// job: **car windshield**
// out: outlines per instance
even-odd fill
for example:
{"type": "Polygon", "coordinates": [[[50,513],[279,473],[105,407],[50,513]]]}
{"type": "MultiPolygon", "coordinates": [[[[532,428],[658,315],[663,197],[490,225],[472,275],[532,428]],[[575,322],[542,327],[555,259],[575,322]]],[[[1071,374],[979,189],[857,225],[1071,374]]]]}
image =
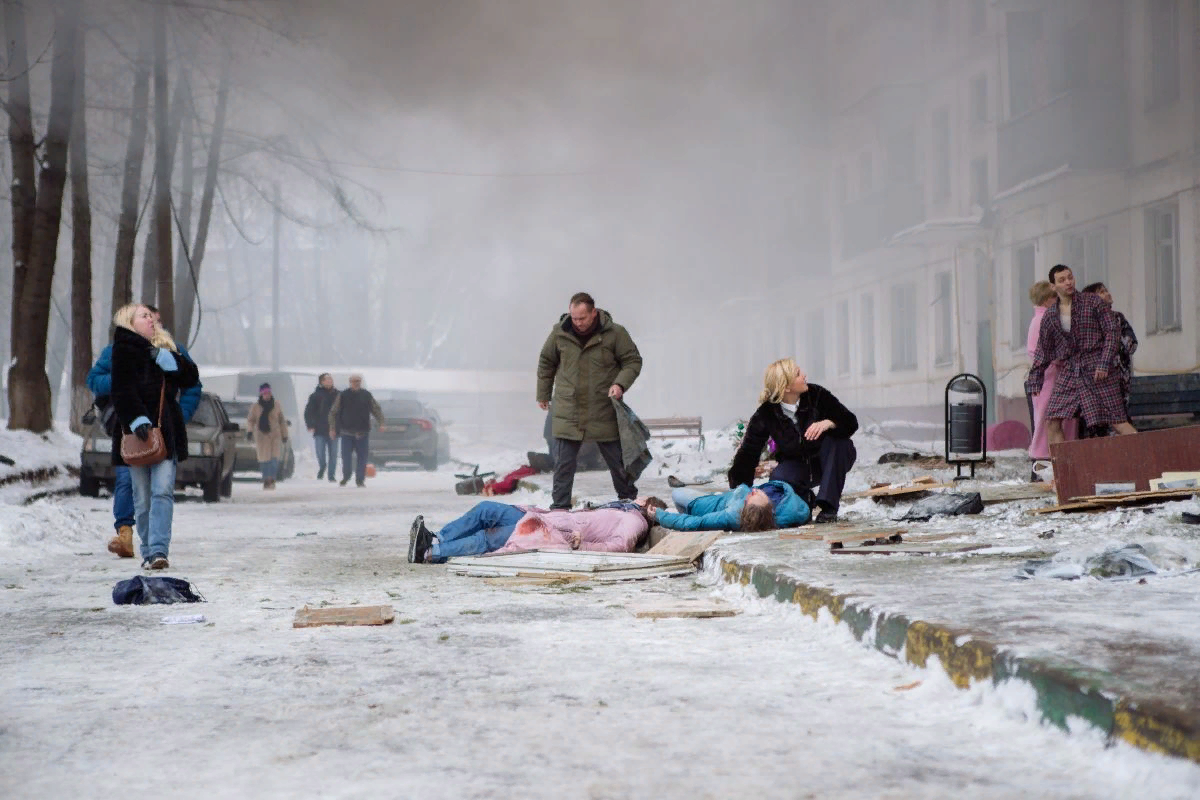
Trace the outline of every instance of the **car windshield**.
{"type": "Polygon", "coordinates": [[[232,400],[224,402],[226,411],[231,419],[243,419],[247,417],[252,403],[251,401],[241,401],[232,400]]]}
{"type": "Polygon", "coordinates": [[[191,426],[214,427],[219,427],[218,414],[214,405],[209,399],[202,399],[195,413],[189,423],[191,426]]]}

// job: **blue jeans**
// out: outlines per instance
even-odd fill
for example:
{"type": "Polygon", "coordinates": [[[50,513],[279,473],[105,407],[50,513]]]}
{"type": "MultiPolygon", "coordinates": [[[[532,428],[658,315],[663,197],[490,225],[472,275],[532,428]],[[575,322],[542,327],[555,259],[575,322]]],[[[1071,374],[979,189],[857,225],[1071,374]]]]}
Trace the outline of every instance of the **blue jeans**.
{"type": "Polygon", "coordinates": [[[431,560],[435,563],[442,563],[448,558],[460,556],[477,555],[498,550],[506,543],[525,512],[514,506],[493,501],[482,501],[465,514],[445,526],[435,537],[431,550],[431,560]]]}
{"type": "Polygon", "coordinates": [[[137,532],[141,543],[141,552],[143,559],[161,555],[165,558],[168,554],[172,531],[175,480],[177,464],[173,457],[154,465],[128,468],[132,483],[137,532]]]}
{"type": "Polygon", "coordinates": [[[123,526],[133,527],[135,523],[135,513],[133,492],[129,468],[124,466],[116,466],[115,471],[115,480],[113,490],[113,505],[114,527],[119,528],[123,526]]]}
{"type": "Polygon", "coordinates": [[[319,467],[319,475],[327,474],[330,481],[335,480],[335,475],[337,459],[337,448],[334,439],[326,435],[314,434],[313,438],[319,467]],[[328,465],[328,473],[325,472],[328,465]]]}
{"type": "Polygon", "coordinates": [[[354,475],[357,483],[363,483],[365,479],[366,466],[368,454],[369,434],[358,435],[346,434],[341,436],[342,465],[343,479],[349,481],[351,474],[352,455],[357,457],[354,466],[354,475]]]}
{"type": "Polygon", "coordinates": [[[262,477],[264,481],[273,480],[277,480],[279,469],[279,459],[272,459],[267,461],[259,462],[262,477]]]}
{"type": "Polygon", "coordinates": [[[724,506],[729,492],[708,493],[689,488],[677,488],[672,491],[672,500],[679,512],[692,515],[699,516],[721,510],[724,506]]]}

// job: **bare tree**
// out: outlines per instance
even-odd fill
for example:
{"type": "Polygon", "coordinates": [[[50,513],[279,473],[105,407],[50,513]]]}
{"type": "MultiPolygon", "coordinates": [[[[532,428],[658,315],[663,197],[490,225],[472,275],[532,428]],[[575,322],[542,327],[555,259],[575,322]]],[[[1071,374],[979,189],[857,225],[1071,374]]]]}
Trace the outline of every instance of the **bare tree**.
{"type": "Polygon", "coordinates": [[[25,429],[37,432],[49,430],[52,421],[50,388],[45,369],[49,313],[67,169],[67,157],[75,94],[76,31],[78,26],[79,0],[62,0],[58,7],[51,73],[50,106],[44,148],[45,154],[38,180],[29,259],[19,298],[14,308],[13,362],[9,370],[10,429],[25,429]]]}
{"type": "Polygon", "coordinates": [[[69,146],[72,210],[71,337],[72,352],[70,381],[71,395],[69,426],[75,433],[84,433],[80,418],[93,400],[85,382],[92,362],[92,267],[91,214],[88,179],[86,108],[85,96],[86,31],[81,25],[77,34],[75,89],[75,111],[69,146]]]}
{"type": "Polygon", "coordinates": [[[162,324],[167,329],[174,328],[174,309],[171,228],[171,184],[170,180],[172,157],[169,133],[166,10],[167,0],[157,0],[153,13],[154,35],[154,66],[153,73],[155,104],[156,162],[157,177],[154,204],[154,232],[156,237],[157,275],[157,303],[162,324]]]}
{"type": "Polygon", "coordinates": [[[130,132],[125,155],[120,215],[118,221],[118,232],[114,265],[111,312],[113,312],[132,301],[133,265],[138,223],[140,194],[147,133],[150,78],[150,37],[146,33],[140,37],[139,49],[134,68],[135,72],[131,108],[130,132]]]}
{"type": "Polygon", "coordinates": [[[33,128],[24,7],[21,0],[4,0],[4,21],[7,34],[7,63],[12,76],[8,78],[8,136],[12,163],[11,202],[12,228],[13,285],[10,325],[10,341],[16,342],[21,297],[30,257],[36,201],[36,148],[33,128]]]}

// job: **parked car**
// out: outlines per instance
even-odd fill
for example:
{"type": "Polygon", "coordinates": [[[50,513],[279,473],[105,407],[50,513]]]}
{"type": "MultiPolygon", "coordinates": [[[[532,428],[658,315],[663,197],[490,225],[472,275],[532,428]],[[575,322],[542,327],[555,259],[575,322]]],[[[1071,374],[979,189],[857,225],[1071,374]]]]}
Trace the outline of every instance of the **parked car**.
{"type": "MultiPolygon", "coordinates": [[[[205,502],[218,502],[220,497],[231,497],[236,443],[242,428],[230,419],[220,399],[209,393],[203,393],[196,412],[187,425],[188,447],[188,458],[178,464],[176,475],[176,489],[183,489],[191,485],[201,488],[205,502]]],[[[112,491],[115,480],[115,468],[112,463],[112,440],[97,418],[91,424],[85,435],[81,454],[80,483],[80,495],[97,497],[102,486],[112,491]]]]}
{"type": "MultiPolygon", "coordinates": [[[[232,419],[237,421],[242,431],[242,436],[237,440],[234,472],[259,472],[259,467],[254,442],[245,436],[247,419],[251,406],[257,402],[257,398],[235,397],[224,402],[225,407],[232,419]]],[[[295,457],[289,430],[289,438],[284,444],[284,450],[277,480],[286,480],[293,476],[295,467],[295,457]]]]}
{"type": "Polygon", "coordinates": [[[443,422],[435,410],[422,403],[414,393],[388,390],[380,390],[371,392],[381,406],[385,420],[383,429],[372,433],[369,440],[368,461],[378,467],[390,461],[417,463],[427,470],[436,470],[438,465],[450,460],[449,435],[443,422]]]}

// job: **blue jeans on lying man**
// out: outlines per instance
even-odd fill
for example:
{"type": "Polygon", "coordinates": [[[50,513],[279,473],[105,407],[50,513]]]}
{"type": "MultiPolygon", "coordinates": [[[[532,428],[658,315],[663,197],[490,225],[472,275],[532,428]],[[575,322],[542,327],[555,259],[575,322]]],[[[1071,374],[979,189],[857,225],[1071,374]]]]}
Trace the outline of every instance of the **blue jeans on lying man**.
{"type": "Polygon", "coordinates": [[[497,550],[505,545],[525,512],[518,507],[493,501],[482,501],[465,514],[449,523],[435,535],[430,551],[431,562],[441,563],[452,557],[478,555],[497,550]]]}

